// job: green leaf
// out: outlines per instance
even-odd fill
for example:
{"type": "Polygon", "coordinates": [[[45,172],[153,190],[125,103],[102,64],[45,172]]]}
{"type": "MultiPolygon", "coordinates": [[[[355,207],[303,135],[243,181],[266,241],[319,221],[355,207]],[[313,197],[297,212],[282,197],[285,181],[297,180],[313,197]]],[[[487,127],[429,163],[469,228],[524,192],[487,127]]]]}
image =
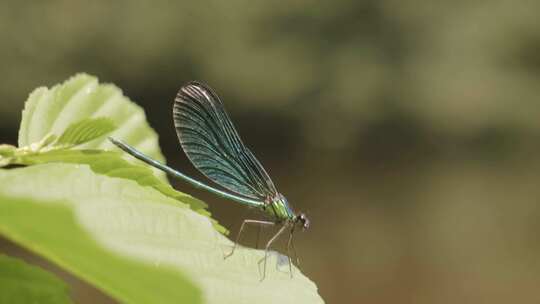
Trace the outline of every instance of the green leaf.
{"type": "Polygon", "coordinates": [[[16,150],[16,147],[11,145],[4,144],[0,144],[0,156],[9,157],[13,156],[16,150]]]}
{"type": "Polygon", "coordinates": [[[112,120],[104,117],[98,118],[90,118],[84,119],[76,123],[71,124],[56,141],[54,144],[64,146],[74,146],[82,144],[105,135],[115,130],[116,126],[112,120]]]}
{"type": "Polygon", "coordinates": [[[72,303],[69,294],[69,290],[65,283],[54,275],[38,267],[27,264],[21,260],[0,254],[0,303],[31,303],[54,304],[63,304],[72,303]]]}
{"type": "Polygon", "coordinates": [[[3,167],[8,165],[12,163],[14,154],[16,153],[16,147],[11,145],[4,144],[0,144],[0,167],[3,167]]]}
{"type": "MultiPolygon", "coordinates": [[[[113,195],[114,199],[108,198],[106,193],[131,190],[96,182],[87,174],[82,173],[82,178],[71,175],[73,188],[69,188],[65,178],[61,178],[56,186],[42,182],[47,176],[44,171],[35,179],[36,175],[29,172],[37,170],[50,170],[49,178],[55,178],[62,174],[51,165],[29,167],[24,169],[10,170],[8,175],[0,174],[0,180],[7,176],[15,176],[18,186],[23,186],[21,179],[29,179],[25,184],[30,187],[36,195],[20,195],[16,186],[11,190],[0,189],[0,232],[13,241],[44,257],[76,275],[123,303],[200,303],[200,293],[193,283],[178,271],[166,265],[158,265],[134,259],[107,249],[97,241],[81,220],[91,220],[94,224],[93,229],[105,231],[116,228],[118,224],[124,218],[112,218],[107,212],[100,214],[83,210],[98,205],[98,199],[113,208],[127,198],[119,193],[113,195]],[[108,225],[102,226],[98,217],[108,217],[108,225]],[[51,186],[48,195],[44,195],[45,189],[41,187],[51,186]],[[97,188],[84,191],[88,186],[97,188]],[[79,190],[84,195],[78,195],[79,190]]],[[[128,241],[130,226],[141,224],[133,222],[125,228],[128,241]]],[[[144,239],[145,235],[133,238],[134,243],[144,239]]]]}
{"type": "MultiPolygon", "coordinates": [[[[107,117],[118,127],[110,136],[124,140],[147,155],[162,162],[166,162],[159,148],[157,135],[148,124],[143,109],[124,96],[119,88],[111,84],[99,84],[97,78],[86,74],[77,74],[62,84],[56,85],[49,89],[44,87],[33,90],[25,104],[20,125],[18,143],[19,147],[25,147],[41,141],[49,134],[60,135],[67,131],[71,125],[92,118],[107,117]]],[[[80,149],[112,149],[113,145],[104,136],[81,145],[80,149]]],[[[157,169],[152,169],[161,180],[166,180],[165,174],[157,169]]]]}
{"type": "MultiPolygon", "coordinates": [[[[121,152],[113,151],[89,150],[53,150],[47,152],[25,155],[18,158],[16,164],[27,165],[43,164],[47,163],[56,162],[87,164],[94,172],[113,177],[118,177],[133,180],[142,186],[148,186],[154,188],[163,194],[189,205],[195,211],[208,217],[212,214],[206,210],[207,206],[204,202],[189,195],[176,190],[169,184],[164,182],[155,176],[150,168],[145,165],[131,163],[121,158],[121,152]]],[[[222,226],[214,219],[210,219],[217,230],[224,234],[228,234],[228,230],[222,226]]]]}
{"type": "Polygon", "coordinates": [[[214,230],[208,218],[193,211],[188,207],[150,187],[142,187],[132,180],[111,177],[95,173],[86,165],[53,163],[0,171],[0,213],[0,232],[16,242],[42,255],[91,283],[120,301],[128,303],[193,303],[198,295],[185,279],[189,278],[200,290],[205,303],[322,303],[315,285],[294,267],[294,277],[290,277],[286,260],[274,254],[269,256],[266,279],[261,282],[257,263],[264,255],[264,251],[239,247],[233,256],[224,261],[223,255],[231,249],[233,243],[214,230]],[[189,294],[194,300],[186,300],[189,294]]]}
{"type": "MultiPolygon", "coordinates": [[[[158,160],[164,162],[158,147],[155,132],[147,125],[143,111],[124,96],[119,89],[111,85],[99,85],[95,77],[79,74],[60,85],[55,86],[51,89],[41,88],[34,91],[30,96],[25,106],[19,132],[19,149],[9,145],[0,147],[0,168],[11,164],[28,165],[50,162],[61,162],[89,164],[95,172],[112,176],[135,180],[142,186],[150,186],[169,196],[187,203],[197,212],[210,217],[203,202],[175,190],[169,185],[163,172],[134,160],[126,154],[111,154],[94,148],[115,148],[103,135],[113,131],[132,139],[136,143],[139,137],[139,149],[149,151],[156,151],[158,160]],[[82,150],[70,150],[76,145],[81,145],[82,150]],[[138,133],[136,137],[132,138],[131,131],[138,133]],[[131,162],[124,161],[121,157],[127,157],[131,162]],[[80,119],[84,114],[89,117],[80,119]],[[96,115],[102,115],[108,117],[96,117],[96,115]],[[116,128],[118,122],[120,127],[116,128]]],[[[215,227],[220,233],[228,234],[227,230],[212,219],[215,227]]]]}

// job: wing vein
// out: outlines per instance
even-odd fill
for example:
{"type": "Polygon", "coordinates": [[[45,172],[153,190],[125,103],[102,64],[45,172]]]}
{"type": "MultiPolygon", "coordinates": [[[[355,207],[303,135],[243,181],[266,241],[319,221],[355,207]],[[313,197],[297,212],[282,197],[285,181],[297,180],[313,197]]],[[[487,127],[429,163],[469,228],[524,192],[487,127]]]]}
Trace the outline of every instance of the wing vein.
{"type": "Polygon", "coordinates": [[[277,194],[274,184],[260,163],[253,154],[243,143],[218,96],[208,86],[196,82],[192,82],[181,88],[175,100],[173,111],[174,122],[179,140],[186,154],[196,168],[214,182],[233,192],[247,197],[264,200],[277,194]]]}

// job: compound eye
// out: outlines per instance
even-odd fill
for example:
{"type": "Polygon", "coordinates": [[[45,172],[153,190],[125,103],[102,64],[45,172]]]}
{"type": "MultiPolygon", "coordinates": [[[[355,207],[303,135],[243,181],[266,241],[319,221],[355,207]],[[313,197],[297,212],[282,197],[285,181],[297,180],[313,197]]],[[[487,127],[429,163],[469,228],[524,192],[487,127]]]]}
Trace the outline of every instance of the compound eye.
{"type": "Polygon", "coordinates": [[[308,229],[310,224],[310,223],[309,219],[305,216],[306,215],[302,213],[301,215],[300,213],[299,219],[302,223],[302,228],[304,229],[308,229]]]}

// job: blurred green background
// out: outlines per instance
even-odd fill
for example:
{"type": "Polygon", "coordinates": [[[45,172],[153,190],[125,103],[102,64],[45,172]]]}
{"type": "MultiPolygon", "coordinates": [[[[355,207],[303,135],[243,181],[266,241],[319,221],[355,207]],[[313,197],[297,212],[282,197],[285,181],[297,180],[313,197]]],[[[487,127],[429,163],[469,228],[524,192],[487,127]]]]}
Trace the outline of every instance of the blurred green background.
{"type": "MultiPolygon", "coordinates": [[[[172,100],[180,86],[192,78],[206,82],[220,94],[243,139],[270,172],[276,184],[297,210],[305,211],[312,221],[311,230],[296,235],[296,246],[302,259],[300,268],[318,285],[321,296],[329,303],[534,303],[540,302],[540,154],[540,1],[400,1],[396,0],[350,1],[289,1],[281,3],[266,1],[229,0],[225,1],[96,1],[0,2],[0,136],[1,142],[15,144],[21,109],[29,92],[39,85],[53,85],[82,70],[121,87],[126,95],[145,108],[151,125],[159,132],[161,145],[170,164],[201,179],[180,150],[171,119],[172,100]]],[[[217,219],[233,230],[234,237],[243,217],[254,217],[239,206],[175,182],[176,188],[206,200],[217,219]]],[[[61,276],[72,283],[77,303],[109,302],[103,295],[61,271],[61,276]]],[[[0,251],[22,256],[47,268],[56,269],[5,240],[0,243],[0,251]]],[[[253,238],[247,238],[245,244],[253,244],[253,238]]]]}

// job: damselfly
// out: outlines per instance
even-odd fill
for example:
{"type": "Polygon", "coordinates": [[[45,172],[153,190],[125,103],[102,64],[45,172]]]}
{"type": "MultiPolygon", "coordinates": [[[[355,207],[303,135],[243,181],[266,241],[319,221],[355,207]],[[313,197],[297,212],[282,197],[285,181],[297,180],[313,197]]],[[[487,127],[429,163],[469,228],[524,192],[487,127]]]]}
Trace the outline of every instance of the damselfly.
{"type": "Polygon", "coordinates": [[[187,156],[195,167],[208,178],[227,190],[221,190],[194,179],[147,156],[122,141],[110,138],[111,142],[126,152],[152,166],[162,170],[173,177],[186,181],[197,188],[201,188],[217,195],[260,210],[272,219],[271,221],[246,219],[242,223],[234,246],[231,251],[225,258],[232,255],[238,244],[239,239],[246,224],[261,226],[267,226],[280,225],[279,231],[265,244],[265,256],[259,263],[265,261],[261,281],[266,276],[266,262],[269,252],[269,248],[278,237],[288,230],[289,236],[287,247],[287,251],[289,258],[289,269],[292,277],[292,266],[290,251],[291,247],[295,251],[292,241],[293,233],[298,225],[304,230],[309,228],[309,221],[304,213],[295,213],[284,196],[278,192],[266,171],[250,150],[243,143],[231,120],[226,112],[222,102],[212,89],[199,82],[190,82],[179,90],[174,102],[173,111],[173,119],[177,134],[182,147],[187,156]]]}

